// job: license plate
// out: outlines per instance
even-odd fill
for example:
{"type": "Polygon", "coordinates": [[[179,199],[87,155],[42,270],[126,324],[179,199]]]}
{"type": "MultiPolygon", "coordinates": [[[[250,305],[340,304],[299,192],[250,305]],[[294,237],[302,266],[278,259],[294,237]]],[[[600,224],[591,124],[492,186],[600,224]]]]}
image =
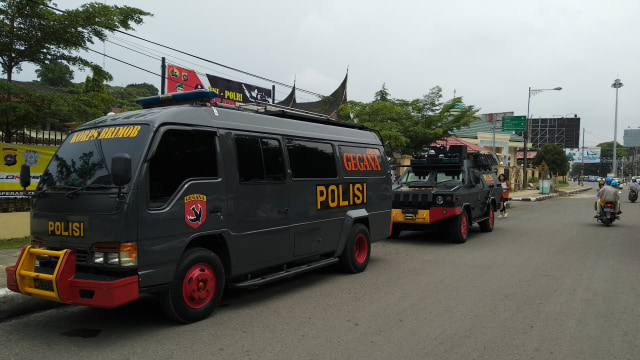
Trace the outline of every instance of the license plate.
{"type": "Polygon", "coordinates": [[[403,208],[402,211],[403,214],[408,215],[416,215],[417,213],[417,209],[415,208],[403,208]]]}
{"type": "Polygon", "coordinates": [[[38,279],[34,279],[34,288],[40,290],[53,292],[53,282],[49,280],[38,279]]]}

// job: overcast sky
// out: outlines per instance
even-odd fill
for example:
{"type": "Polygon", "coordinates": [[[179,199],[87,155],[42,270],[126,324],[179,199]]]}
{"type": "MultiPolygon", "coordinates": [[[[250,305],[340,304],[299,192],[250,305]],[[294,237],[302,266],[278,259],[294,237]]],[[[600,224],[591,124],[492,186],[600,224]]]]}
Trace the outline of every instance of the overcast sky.
{"type": "MultiPolygon", "coordinates": [[[[349,70],[348,99],[369,102],[384,83],[393,98],[410,100],[421,97],[436,85],[443,88],[443,101],[461,95],[464,103],[481,109],[480,113],[513,112],[517,115],[527,115],[528,88],[547,89],[561,86],[563,90],[543,92],[531,98],[531,117],[579,116],[586,133],[584,145],[591,146],[614,139],[616,91],[610,85],[619,77],[624,85],[619,91],[617,141],[623,144],[623,129],[640,127],[640,117],[634,105],[640,100],[640,0],[493,0],[423,1],[335,0],[208,1],[184,0],[173,2],[142,0],[119,1],[103,0],[106,4],[133,6],[155,14],[131,34],[231,67],[287,84],[295,82],[298,88],[328,95],[336,88],[349,70]]],[[[93,49],[159,74],[161,56],[166,56],[169,62],[206,73],[267,87],[270,83],[117,33],[110,42],[94,44],[93,49]],[[149,54],[142,55],[113,44],[113,42],[139,50],[144,46],[149,54]]],[[[159,76],[89,53],[89,59],[105,67],[114,77],[113,85],[147,82],[160,88],[159,76]]],[[[27,81],[35,79],[33,67],[25,66],[23,72],[14,76],[15,80],[27,81]]],[[[60,10],[78,6],[78,0],[55,0],[60,10]]],[[[276,85],[276,99],[281,100],[290,90],[276,85]]],[[[298,93],[298,101],[316,101],[312,95],[298,93]]],[[[76,81],[83,81],[88,74],[76,71],[76,81]]]]}

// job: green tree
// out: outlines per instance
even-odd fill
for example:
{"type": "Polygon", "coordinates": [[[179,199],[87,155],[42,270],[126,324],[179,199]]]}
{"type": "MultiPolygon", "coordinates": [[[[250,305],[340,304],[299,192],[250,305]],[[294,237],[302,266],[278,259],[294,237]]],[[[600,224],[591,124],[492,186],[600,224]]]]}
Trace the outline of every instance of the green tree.
{"type": "MultiPolygon", "coordinates": [[[[110,6],[96,2],[82,5],[78,8],[59,13],[50,8],[51,0],[41,0],[37,2],[30,0],[2,0],[0,4],[0,46],[0,65],[10,84],[14,71],[20,72],[23,63],[32,63],[42,67],[55,61],[68,66],[90,67],[93,71],[92,81],[97,75],[102,81],[111,79],[111,76],[95,64],[77,55],[79,51],[88,50],[88,45],[93,44],[95,40],[106,40],[107,34],[120,29],[131,30],[133,25],[140,25],[143,21],[143,17],[152,15],[142,10],[126,6],[110,6]]],[[[0,118],[0,125],[6,140],[11,141],[13,135],[25,128],[34,129],[49,121],[51,116],[66,111],[58,106],[70,100],[63,95],[50,93],[36,94],[24,87],[2,86],[0,118]]],[[[76,111],[77,103],[72,103],[71,110],[76,111]]],[[[103,111],[107,107],[102,104],[103,111]]],[[[99,96],[100,101],[105,99],[99,96]]]]}
{"type": "Polygon", "coordinates": [[[73,70],[66,64],[61,63],[57,61],[51,61],[42,65],[36,70],[36,74],[41,83],[50,86],[58,88],[66,88],[71,86],[74,75],[73,70]]]}
{"type": "Polygon", "coordinates": [[[0,22],[0,63],[3,72],[11,82],[14,70],[21,71],[22,63],[33,63],[41,66],[54,61],[74,66],[86,67],[99,66],[77,55],[78,51],[88,50],[88,44],[93,44],[95,39],[102,41],[106,40],[108,32],[113,32],[120,29],[133,30],[132,24],[138,25],[142,24],[144,16],[152,16],[148,12],[128,6],[110,6],[97,2],[82,5],[77,9],[73,9],[58,13],[50,8],[51,0],[40,0],[36,2],[29,0],[0,1],[0,16],[4,21],[0,22]]]}
{"type": "Polygon", "coordinates": [[[35,129],[39,128],[48,121],[55,111],[59,104],[62,97],[58,93],[35,91],[27,87],[7,82],[8,81],[0,81],[0,119],[4,119],[0,124],[0,129],[3,133],[5,142],[11,142],[26,129],[35,129]]]}
{"type": "MultiPolygon", "coordinates": [[[[613,155],[613,141],[601,143],[596,146],[601,148],[601,159],[605,159],[607,162],[611,162],[613,158],[612,153],[613,155]]],[[[616,149],[617,157],[620,158],[627,156],[627,152],[626,148],[621,145],[620,143],[616,143],[616,149]]]]}
{"type": "MultiPolygon", "coordinates": [[[[614,173],[613,168],[613,141],[601,143],[596,146],[601,148],[601,165],[603,169],[602,172],[606,174],[607,173],[614,173]]],[[[617,164],[619,170],[621,169],[622,163],[621,159],[627,156],[627,149],[620,144],[616,142],[617,164]]]]}
{"type": "Polygon", "coordinates": [[[425,148],[436,141],[449,136],[453,130],[469,125],[475,118],[477,111],[473,106],[463,106],[461,97],[444,104],[441,102],[442,90],[439,86],[434,87],[423,98],[411,100],[393,99],[384,83],[381,89],[375,93],[374,101],[370,103],[349,102],[339,108],[339,118],[349,118],[353,122],[367,126],[377,130],[392,148],[398,149],[405,154],[416,154],[423,153],[425,148]]]}
{"type": "Polygon", "coordinates": [[[544,144],[538,151],[532,162],[533,166],[539,166],[543,161],[548,165],[550,174],[555,174],[564,175],[568,173],[570,164],[567,156],[564,150],[555,144],[544,144]]]}

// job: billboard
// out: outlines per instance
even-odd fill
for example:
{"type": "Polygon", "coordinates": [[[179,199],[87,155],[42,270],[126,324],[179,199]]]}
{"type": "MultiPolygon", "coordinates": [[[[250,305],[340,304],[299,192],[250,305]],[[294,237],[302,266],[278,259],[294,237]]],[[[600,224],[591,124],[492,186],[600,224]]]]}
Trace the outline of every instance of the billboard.
{"type": "Polygon", "coordinates": [[[27,195],[33,195],[40,178],[58,147],[49,147],[28,145],[10,144],[0,144],[0,154],[2,157],[0,164],[0,197],[20,197],[24,196],[22,187],[20,185],[20,169],[23,163],[30,166],[32,179],[31,184],[27,189],[27,195]]]}
{"type": "Polygon", "coordinates": [[[598,147],[586,147],[584,148],[569,148],[564,150],[571,163],[600,164],[601,149],[598,147]],[[582,157],[584,153],[584,160],[582,157]]]}
{"type": "Polygon", "coordinates": [[[220,97],[213,100],[216,102],[221,102],[228,105],[235,105],[238,103],[248,104],[258,102],[262,102],[273,103],[273,98],[272,89],[269,89],[241,82],[231,80],[208,74],[206,74],[206,80],[202,81],[198,75],[194,70],[184,68],[174,65],[167,65],[167,78],[168,80],[167,93],[172,93],[207,89],[216,92],[220,97]]]}
{"type": "Polygon", "coordinates": [[[241,82],[234,81],[208,74],[207,75],[210,85],[210,90],[215,92],[224,100],[230,100],[239,103],[250,103],[261,102],[272,103],[273,96],[272,94],[272,90],[241,82]]]}

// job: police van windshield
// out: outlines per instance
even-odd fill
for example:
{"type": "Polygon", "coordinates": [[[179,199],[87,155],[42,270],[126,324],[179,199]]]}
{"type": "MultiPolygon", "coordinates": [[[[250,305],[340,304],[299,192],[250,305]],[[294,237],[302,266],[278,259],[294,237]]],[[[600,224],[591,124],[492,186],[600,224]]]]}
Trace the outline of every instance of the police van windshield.
{"type": "Polygon", "coordinates": [[[142,148],[149,131],[148,126],[142,125],[129,125],[98,128],[78,131],[69,135],[53,157],[44,173],[38,186],[38,190],[49,190],[92,189],[115,188],[111,180],[110,172],[111,160],[116,153],[126,153],[131,157],[132,169],[136,168],[143,153],[142,148]]]}

